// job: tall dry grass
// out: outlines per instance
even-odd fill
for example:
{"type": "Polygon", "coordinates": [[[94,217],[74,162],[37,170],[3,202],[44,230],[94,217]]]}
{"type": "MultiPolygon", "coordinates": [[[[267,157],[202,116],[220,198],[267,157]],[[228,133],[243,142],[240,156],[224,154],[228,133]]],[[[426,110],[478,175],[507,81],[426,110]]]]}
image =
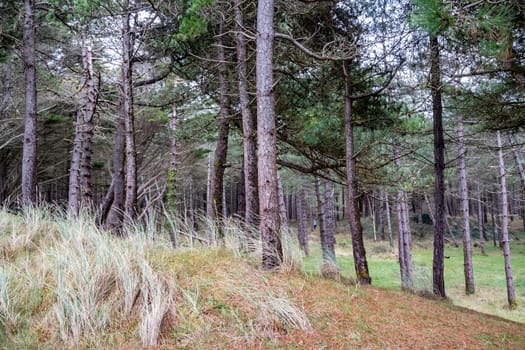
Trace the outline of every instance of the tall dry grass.
{"type": "MultiPolygon", "coordinates": [[[[179,308],[191,310],[200,317],[201,298],[198,284],[192,280],[191,287],[182,287],[177,275],[165,269],[166,262],[185,252],[204,253],[209,250],[226,249],[241,264],[260,262],[261,244],[258,238],[247,234],[239,221],[226,220],[219,229],[216,223],[201,218],[199,223],[200,231],[195,231],[193,224],[182,218],[148,216],[140,223],[128,228],[126,237],[118,238],[96,227],[94,218],[85,212],[73,218],[54,208],[28,208],[19,215],[13,215],[4,210],[0,212],[0,347],[41,347],[43,341],[48,346],[79,348],[107,347],[110,341],[118,342],[119,337],[136,337],[142,346],[158,345],[166,335],[163,329],[174,326],[179,308]],[[165,229],[159,230],[159,223],[163,220],[169,223],[165,229]],[[170,238],[169,229],[177,238],[176,243],[170,238]],[[224,237],[217,237],[220,231],[224,237]]],[[[285,295],[261,294],[257,287],[237,288],[235,280],[222,283],[219,279],[218,284],[224,290],[236,291],[260,316],[262,324],[274,319],[291,328],[309,329],[309,320],[285,295]]],[[[302,256],[295,241],[286,232],[283,236],[284,270],[302,269],[302,256]]],[[[246,337],[255,337],[255,327],[243,327],[246,337]]]]}

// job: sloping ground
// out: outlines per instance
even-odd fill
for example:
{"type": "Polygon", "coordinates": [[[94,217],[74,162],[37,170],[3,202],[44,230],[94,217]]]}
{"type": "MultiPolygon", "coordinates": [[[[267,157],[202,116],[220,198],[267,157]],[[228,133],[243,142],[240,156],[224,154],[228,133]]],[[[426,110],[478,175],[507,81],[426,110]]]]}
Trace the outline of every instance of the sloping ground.
{"type": "Polygon", "coordinates": [[[199,259],[189,258],[193,272],[183,272],[186,266],[180,263],[178,258],[169,261],[174,272],[186,274],[194,281],[208,282],[209,288],[201,289],[201,299],[203,303],[194,316],[200,329],[181,337],[187,326],[187,317],[179,317],[172,330],[164,335],[165,344],[194,349],[258,349],[488,349],[523,349],[525,345],[525,326],[452,306],[445,302],[432,300],[417,296],[373,287],[346,286],[340,283],[316,277],[307,277],[294,273],[264,273],[238,259],[218,251],[210,251],[205,254],[199,253],[199,259]],[[307,315],[310,326],[300,330],[292,325],[276,310],[274,320],[263,320],[245,295],[282,297],[307,315]],[[170,335],[179,335],[179,342],[174,342],[170,335]]]}
{"type": "MultiPolygon", "coordinates": [[[[0,212],[0,348],[15,349],[256,349],[523,349],[525,345],[525,326],[452,306],[446,303],[400,292],[372,287],[360,287],[297,273],[293,269],[271,273],[260,271],[256,254],[247,257],[241,253],[235,235],[227,237],[225,247],[172,249],[160,239],[153,240],[147,230],[133,234],[127,239],[118,239],[106,235],[85,221],[72,221],[27,215],[23,218],[2,217],[0,212]]],[[[236,232],[234,227],[226,232],[236,232]]]]}

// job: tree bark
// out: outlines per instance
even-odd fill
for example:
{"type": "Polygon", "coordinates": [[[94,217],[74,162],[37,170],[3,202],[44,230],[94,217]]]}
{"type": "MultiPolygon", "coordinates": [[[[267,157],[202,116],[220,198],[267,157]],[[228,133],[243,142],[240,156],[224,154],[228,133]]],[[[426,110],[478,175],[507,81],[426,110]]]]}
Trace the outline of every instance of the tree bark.
{"type": "Polygon", "coordinates": [[[280,225],[277,186],[276,153],[277,155],[273,83],[273,46],[274,30],[273,26],[274,6],[274,0],[259,0],[257,10],[257,43],[256,62],[257,108],[257,126],[258,184],[260,219],[260,228],[263,248],[262,261],[264,270],[271,270],[277,268],[282,263],[282,248],[280,236],[280,225]]]}
{"type": "Polygon", "coordinates": [[[280,215],[281,229],[286,231],[289,229],[288,222],[287,210],[284,198],[284,192],[283,188],[282,181],[279,171],[277,171],[278,190],[279,202],[279,209],[280,215]]]}
{"type": "Polygon", "coordinates": [[[243,140],[243,165],[245,193],[245,222],[248,228],[257,226],[257,218],[259,214],[259,202],[257,188],[257,156],[255,123],[250,108],[250,101],[248,93],[248,83],[247,52],[245,38],[242,32],[244,28],[242,12],[241,8],[242,0],[235,0],[235,6],[236,32],[237,30],[236,39],[237,65],[239,88],[239,99],[242,118],[243,140]]]}
{"type": "Polygon", "coordinates": [[[386,212],[387,224],[387,228],[389,240],[390,247],[392,247],[394,246],[393,241],[393,233],[391,221],[391,216],[389,200],[388,192],[385,191],[385,198],[386,212]]]}
{"type": "Polygon", "coordinates": [[[22,162],[22,201],[24,205],[37,205],[37,177],[36,168],[37,146],[37,115],[36,108],[37,100],[35,54],[35,35],[36,29],[34,21],[34,0],[24,0],[24,7],[23,48],[23,54],[25,81],[25,115],[24,136],[22,162]]]}
{"type": "Polygon", "coordinates": [[[324,229],[325,233],[324,236],[324,240],[321,236],[321,241],[324,261],[329,263],[334,266],[336,265],[335,244],[335,226],[334,211],[332,201],[332,189],[329,181],[325,180],[324,183],[324,203],[325,211],[324,209],[325,216],[324,223],[325,227],[324,229]]]}
{"type": "Polygon", "coordinates": [[[171,144],[170,145],[170,163],[167,176],[167,192],[168,211],[173,214],[176,214],[177,210],[177,183],[178,159],[177,136],[176,137],[178,122],[177,106],[173,105],[169,123],[170,137],[171,144]]]}
{"type": "Polygon", "coordinates": [[[81,205],[86,206],[92,205],[93,198],[91,178],[92,170],[93,141],[94,131],[94,118],[96,111],[98,96],[97,86],[95,80],[93,65],[92,48],[88,45],[83,48],[82,57],[83,55],[83,68],[86,75],[85,79],[86,91],[83,114],[84,116],[82,132],[82,149],[80,161],[80,177],[81,205]]]}
{"type": "Polygon", "coordinates": [[[501,205],[502,213],[502,225],[501,230],[502,234],[501,241],[503,250],[505,269],[508,302],[511,309],[515,308],[517,305],[514,286],[511,262],[511,256],[509,240],[508,225],[508,203],[506,181],[506,173],[500,132],[498,130],[497,135],[497,142],[498,152],[499,168],[501,192],[501,197],[502,201],[501,205]]]}
{"type": "Polygon", "coordinates": [[[137,186],[137,172],[136,157],[135,134],[133,106],[132,73],[132,61],[133,41],[130,24],[129,1],[127,0],[123,4],[125,12],[122,18],[122,65],[121,90],[123,103],[121,112],[125,123],[125,138],[126,166],[125,179],[126,185],[124,209],[124,220],[126,224],[131,224],[136,216],[137,186]]]}
{"type": "Polygon", "coordinates": [[[463,242],[464,264],[465,290],[467,295],[475,293],[474,278],[472,262],[472,252],[470,228],[470,220],[469,203],[467,177],[466,163],[465,159],[466,152],[464,136],[464,126],[462,117],[460,116],[457,121],[458,147],[458,169],[460,177],[460,187],[461,209],[463,216],[463,242]]]}
{"type": "MultiPolygon", "coordinates": [[[[105,228],[118,235],[122,233],[122,222],[124,209],[125,193],[125,173],[124,169],[125,163],[125,121],[121,112],[119,112],[113,155],[113,179],[109,191],[113,191],[113,199],[106,219],[105,228]]],[[[122,109],[122,96],[119,99],[119,109],[122,109]]]]}
{"type": "Polygon", "coordinates": [[[308,230],[307,211],[306,207],[306,203],[303,189],[300,189],[296,197],[297,207],[297,217],[298,235],[298,239],[300,247],[304,252],[306,256],[309,256],[310,250],[309,252],[308,230]]]}
{"type": "MultiPolygon", "coordinates": [[[[210,218],[213,220],[221,219],[223,216],[223,187],[225,168],[227,159],[229,127],[230,117],[228,92],[226,78],[226,65],[224,48],[221,35],[218,35],[217,40],[218,79],[219,81],[220,105],[218,124],[218,135],[212,168],[210,194],[212,209],[210,218]]],[[[218,234],[223,235],[220,229],[218,234]]]]}
{"type": "Polygon", "coordinates": [[[479,184],[477,186],[477,208],[478,222],[479,236],[479,240],[480,248],[482,255],[486,255],[485,242],[484,224],[483,220],[482,203],[481,192],[479,184]]]}
{"type": "Polygon", "coordinates": [[[360,214],[358,204],[356,170],[356,164],[354,152],[353,117],[351,93],[351,81],[347,67],[345,62],[343,66],[345,93],[344,128],[345,132],[345,149],[346,177],[348,189],[348,212],[350,227],[352,238],[352,245],[355,269],[356,273],[357,281],[362,284],[370,284],[371,282],[363,239],[363,231],[360,219],[360,214]]]}
{"type": "Polygon", "coordinates": [[[92,52],[90,46],[86,45],[82,49],[82,58],[84,73],[83,85],[84,87],[84,94],[81,105],[77,113],[77,117],[69,177],[68,208],[69,212],[74,215],[78,215],[80,207],[91,204],[92,195],[91,186],[91,167],[93,130],[94,132],[93,119],[96,110],[97,96],[97,92],[94,77],[92,61],[92,52]]]}
{"type": "MultiPolygon", "coordinates": [[[[403,187],[399,187],[397,193],[397,209],[398,231],[398,251],[400,267],[401,283],[402,290],[407,290],[409,291],[413,289],[413,271],[411,255],[411,235],[409,223],[409,218],[408,197],[406,191],[403,187]]],[[[396,145],[394,148],[395,164],[399,169],[401,165],[396,145]]]]}
{"type": "Polygon", "coordinates": [[[432,97],[433,123],[434,145],[434,156],[435,164],[434,168],[435,186],[435,206],[433,264],[433,292],[438,296],[446,298],[444,276],[444,242],[445,220],[445,200],[444,196],[445,192],[444,175],[445,164],[444,159],[444,147],[442,101],[441,94],[442,87],[441,81],[440,52],[438,38],[431,34],[429,47],[430,49],[430,82],[432,97]]]}

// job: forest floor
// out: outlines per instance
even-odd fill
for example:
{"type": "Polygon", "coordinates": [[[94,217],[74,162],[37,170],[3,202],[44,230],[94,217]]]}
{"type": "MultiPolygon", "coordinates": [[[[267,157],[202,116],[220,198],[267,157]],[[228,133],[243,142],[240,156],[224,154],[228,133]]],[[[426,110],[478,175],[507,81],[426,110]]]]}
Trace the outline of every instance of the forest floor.
{"type": "MultiPolygon", "coordinates": [[[[463,251],[460,233],[456,233],[458,248],[450,241],[445,246],[445,284],[448,299],[455,305],[515,321],[525,324],[525,238],[519,229],[523,227],[520,220],[515,220],[511,237],[511,251],[514,282],[518,303],[518,307],[512,311],[508,308],[503,256],[502,251],[499,247],[494,246],[492,240],[486,242],[486,255],[481,254],[479,246],[475,246],[473,250],[473,265],[476,291],[475,295],[466,295],[465,289],[463,251]]],[[[390,289],[400,289],[400,275],[396,241],[394,247],[390,247],[388,241],[373,241],[370,231],[365,242],[372,284],[390,289]]],[[[413,237],[412,252],[414,287],[418,293],[432,293],[432,262],[433,244],[432,237],[433,233],[431,225],[425,225],[425,238],[413,237]]],[[[343,222],[338,231],[336,248],[337,262],[343,275],[349,278],[355,277],[350,237],[343,222]]],[[[321,263],[321,254],[318,233],[312,232],[310,236],[311,246],[311,256],[305,259],[305,270],[310,273],[318,274],[321,263]]]]}
{"type": "MultiPolygon", "coordinates": [[[[89,222],[55,218],[34,214],[18,217],[0,212],[0,348],[7,349],[176,349],[523,349],[525,342],[525,328],[522,324],[455,306],[449,301],[435,300],[389,288],[352,285],[348,280],[336,281],[299,271],[301,260],[295,245],[286,242],[285,251],[289,259],[280,272],[261,271],[258,255],[245,255],[235,239],[235,227],[229,228],[223,247],[188,247],[175,250],[159,238],[152,240],[152,230],[138,229],[126,239],[111,237],[99,232],[89,222]]],[[[385,284],[375,266],[371,258],[371,270],[380,286],[385,284]]]]}

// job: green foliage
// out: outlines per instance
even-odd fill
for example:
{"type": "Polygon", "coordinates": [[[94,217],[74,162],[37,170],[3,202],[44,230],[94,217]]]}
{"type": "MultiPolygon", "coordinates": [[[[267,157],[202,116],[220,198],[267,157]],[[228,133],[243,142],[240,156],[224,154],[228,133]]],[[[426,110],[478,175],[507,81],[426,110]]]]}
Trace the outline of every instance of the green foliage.
{"type": "Polygon", "coordinates": [[[185,9],[184,14],[180,19],[179,33],[175,35],[177,39],[183,41],[187,41],[195,39],[203,34],[207,33],[208,22],[207,17],[203,14],[202,10],[207,7],[213,4],[215,0],[186,0],[182,2],[185,9]]]}
{"type": "Polygon", "coordinates": [[[47,114],[49,115],[44,115],[43,118],[45,124],[57,124],[67,122],[71,119],[67,116],[62,115],[60,114],[47,114]]]}
{"type": "Polygon", "coordinates": [[[448,29],[452,22],[452,18],[449,14],[449,11],[451,4],[446,4],[442,1],[434,0],[414,0],[411,2],[415,5],[415,9],[411,16],[411,23],[415,26],[427,31],[430,35],[436,36],[448,29]]]}

